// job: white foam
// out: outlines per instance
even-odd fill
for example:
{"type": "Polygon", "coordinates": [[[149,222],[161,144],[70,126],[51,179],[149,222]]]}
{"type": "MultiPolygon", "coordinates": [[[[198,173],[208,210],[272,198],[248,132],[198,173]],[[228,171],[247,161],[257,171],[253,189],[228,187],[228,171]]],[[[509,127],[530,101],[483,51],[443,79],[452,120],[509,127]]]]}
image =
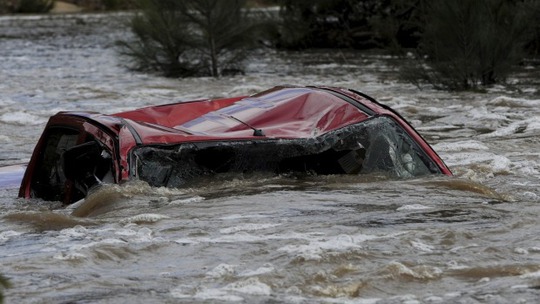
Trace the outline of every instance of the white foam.
{"type": "Polygon", "coordinates": [[[272,264],[268,263],[261,267],[260,267],[255,270],[249,271],[245,271],[239,274],[239,276],[245,276],[243,277],[252,276],[256,276],[273,272],[274,270],[275,272],[275,268],[272,264]]]}
{"type": "Polygon", "coordinates": [[[443,271],[436,267],[423,266],[423,265],[411,268],[397,261],[393,261],[389,263],[387,268],[393,274],[409,276],[418,279],[433,279],[438,278],[442,275],[443,271]]]}
{"type": "Polygon", "coordinates": [[[354,250],[361,249],[360,243],[369,240],[379,238],[378,236],[366,235],[358,234],[360,235],[340,235],[327,238],[322,238],[309,240],[309,244],[301,244],[287,245],[278,249],[278,251],[282,251],[298,255],[309,260],[316,260],[321,259],[324,253],[341,252],[349,250],[354,250]]]}
{"type": "Polygon", "coordinates": [[[235,233],[241,231],[253,231],[262,230],[275,227],[280,225],[281,224],[265,223],[257,224],[251,223],[247,223],[249,224],[245,224],[227,228],[220,229],[220,233],[224,234],[228,234],[235,233]]]}
{"type": "Polygon", "coordinates": [[[239,231],[238,233],[221,235],[216,238],[205,237],[183,238],[178,239],[174,241],[179,244],[186,245],[192,244],[207,243],[231,243],[252,242],[256,242],[265,241],[273,239],[283,240],[294,239],[308,239],[311,237],[308,235],[294,233],[282,235],[278,234],[260,235],[253,235],[248,233],[244,231],[239,231]]]}
{"type": "Polygon", "coordinates": [[[200,243],[200,241],[195,239],[189,238],[183,238],[179,239],[177,239],[173,242],[180,244],[181,245],[195,245],[200,243]]]}
{"type": "Polygon", "coordinates": [[[487,283],[491,281],[491,278],[487,277],[485,277],[481,278],[481,279],[476,282],[478,283],[487,283]]]}
{"type": "Polygon", "coordinates": [[[73,252],[63,253],[65,252],[61,252],[56,254],[52,257],[55,259],[65,261],[74,261],[83,260],[87,258],[87,256],[81,253],[73,252]]]}
{"type": "Polygon", "coordinates": [[[443,298],[438,296],[435,296],[431,295],[433,296],[428,296],[425,298],[423,300],[424,303],[441,303],[445,300],[443,298]]]}
{"type": "Polygon", "coordinates": [[[390,297],[391,300],[398,300],[403,304],[420,304],[421,302],[417,299],[416,295],[410,294],[404,294],[406,295],[401,295],[390,297]]]}
{"type": "Polygon", "coordinates": [[[509,172],[512,163],[507,157],[499,155],[489,152],[462,152],[460,153],[444,154],[444,158],[446,163],[450,166],[470,166],[474,164],[482,164],[486,165],[490,168],[493,173],[498,173],[509,172]]]}
{"type": "Polygon", "coordinates": [[[150,228],[146,227],[144,227],[138,230],[136,235],[138,239],[136,239],[140,242],[144,242],[148,241],[149,242],[153,240],[153,232],[150,228]]]}
{"type": "Polygon", "coordinates": [[[446,264],[448,268],[448,269],[455,270],[459,270],[471,268],[469,266],[460,264],[459,265],[457,261],[452,260],[452,261],[447,262],[446,264]]]}
{"type": "MultiPolygon", "coordinates": [[[[202,300],[216,300],[220,302],[240,302],[244,300],[244,298],[230,293],[229,291],[216,288],[203,288],[196,293],[193,297],[194,298],[202,300]]],[[[177,293],[175,297],[179,297],[177,293]]]]}
{"type": "Polygon", "coordinates": [[[225,220],[235,220],[242,219],[261,218],[265,218],[269,217],[267,215],[259,214],[258,213],[252,214],[247,213],[245,214],[233,214],[221,217],[220,219],[225,220]]]}
{"type": "Polygon", "coordinates": [[[265,296],[269,296],[272,291],[271,287],[259,281],[259,279],[255,277],[252,277],[245,280],[231,283],[224,287],[225,290],[241,293],[249,295],[265,296]]]}
{"type": "Polygon", "coordinates": [[[77,225],[77,226],[70,228],[64,229],[60,231],[61,235],[71,238],[82,238],[88,235],[88,230],[84,227],[80,225],[77,225]]]}
{"type": "Polygon", "coordinates": [[[2,114],[0,117],[0,121],[6,123],[10,124],[23,125],[37,125],[42,124],[46,122],[46,120],[38,116],[21,111],[14,111],[16,112],[11,112],[2,114]]]}
{"type": "Polygon", "coordinates": [[[431,209],[432,207],[427,206],[420,204],[411,204],[409,205],[405,205],[397,208],[396,210],[398,211],[415,210],[420,210],[431,209]]]}
{"type": "Polygon", "coordinates": [[[463,249],[478,247],[479,247],[479,245],[474,243],[472,244],[471,244],[464,246],[458,246],[454,247],[449,250],[450,252],[455,253],[463,249]]]}
{"type": "Polygon", "coordinates": [[[449,292],[445,294],[444,297],[447,298],[453,298],[461,296],[462,293],[460,292],[449,292]]]}
{"type": "Polygon", "coordinates": [[[531,247],[527,250],[529,250],[529,252],[540,253],[540,247],[538,247],[534,246],[536,247],[531,247]]]}
{"type": "Polygon", "coordinates": [[[15,102],[11,100],[7,100],[2,98],[4,96],[0,96],[0,106],[5,107],[8,105],[10,105],[14,103],[15,103],[15,102]]]}
{"type": "Polygon", "coordinates": [[[539,279],[540,277],[540,271],[535,271],[537,272],[526,273],[521,275],[520,278],[528,279],[530,278],[535,279],[539,279]]]}
{"type": "Polygon", "coordinates": [[[23,234],[17,231],[9,230],[0,233],[0,242],[5,242],[13,237],[23,234]]]}
{"type": "Polygon", "coordinates": [[[256,235],[250,234],[244,231],[239,231],[238,233],[221,235],[223,236],[216,238],[202,239],[201,241],[212,243],[229,243],[254,242],[265,241],[271,239],[280,238],[278,237],[272,236],[256,235]]]}
{"type": "Polygon", "coordinates": [[[241,85],[235,86],[229,91],[228,91],[226,95],[229,96],[242,96],[251,95],[262,91],[269,88],[256,85],[252,85],[244,84],[246,85],[241,85]]]}
{"type": "Polygon", "coordinates": [[[137,231],[136,231],[132,229],[120,229],[114,233],[117,235],[122,236],[133,236],[137,235],[137,231]]]}
{"type": "Polygon", "coordinates": [[[419,241],[411,241],[411,243],[412,247],[416,249],[424,252],[429,253],[433,252],[435,249],[435,247],[427,244],[425,244],[419,241]]]}
{"type": "MultiPolygon", "coordinates": [[[[352,298],[338,297],[336,298],[325,298],[325,301],[322,303],[329,303],[348,304],[371,304],[384,303],[383,299],[379,298],[352,298]]],[[[310,303],[304,299],[304,301],[300,301],[299,303],[310,303]]]]}
{"type": "Polygon", "coordinates": [[[169,205],[183,205],[197,203],[205,200],[205,198],[200,196],[193,196],[195,197],[191,197],[173,200],[174,201],[169,202],[169,205]]]}
{"type": "MultiPolygon", "coordinates": [[[[528,161],[523,161],[515,162],[513,167],[515,171],[519,172],[527,176],[532,176],[532,175],[536,176],[540,175],[540,164],[536,161],[530,160],[528,161]]],[[[525,192],[524,195],[527,196],[532,196],[529,198],[533,199],[536,199],[536,194],[529,192],[525,192]]]]}
{"type": "Polygon", "coordinates": [[[122,220],[121,223],[142,223],[140,222],[149,223],[154,223],[160,221],[160,220],[169,218],[168,216],[159,214],[145,213],[146,214],[141,214],[130,217],[122,220]]]}
{"type": "Polygon", "coordinates": [[[465,140],[467,141],[449,142],[445,142],[434,144],[432,147],[437,151],[451,152],[458,151],[475,150],[480,151],[489,150],[489,147],[478,141],[472,140],[465,140]]]}
{"type": "Polygon", "coordinates": [[[471,109],[468,113],[469,119],[473,120],[471,121],[477,123],[491,120],[499,122],[501,121],[505,121],[507,119],[506,115],[492,112],[491,109],[489,109],[483,106],[479,106],[481,107],[475,107],[471,109]]]}
{"type": "Polygon", "coordinates": [[[540,99],[536,100],[525,99],[521,98],[516,98],[504,96],[499,96],[487,102],[487,104],[492,105],[500,106],[513,107],[539,107],[540,105],[540,99]]]}
{"type": "Polygon", "coordinates": [[[526,255],[529,254],[528,250],[524,248],[518,248],[520,247],[514,249],[514,251],[515,253],[520,254],[526,255]]]}
{"type": "Polygon", "coordinates": [[[216,278],[234,275],[236,272],[236,265],[222,264],[220,264],[214,268],[206,273],[206,276],[209,277],[216,278]]]}
{"type": "Polygon", "coordinates": [[[357,66],[355,65],[347,64],[329,63],[327,64],[318,64],[310,66],[310,67],[321,70],[329,69],[342,68],[357,68],[357,66]]]}
{"type": "Polygon", "coordinates": [[[513,122],[506,126],[499,128],[492,132],[487,134],[484,134],[480,137],[488,137],[486,138],[495,137],[501,137],[516,134],[519,132],[527,133],[531,133],[539,129],[540,129],[540,116],[534,116],[521,121],[517,121],[513,122]]]}

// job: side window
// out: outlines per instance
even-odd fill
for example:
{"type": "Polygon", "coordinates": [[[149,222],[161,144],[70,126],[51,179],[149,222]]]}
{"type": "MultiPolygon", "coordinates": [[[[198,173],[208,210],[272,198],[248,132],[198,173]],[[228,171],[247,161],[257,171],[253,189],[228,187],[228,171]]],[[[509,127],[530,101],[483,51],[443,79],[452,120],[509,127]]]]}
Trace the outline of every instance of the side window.
{"type": "Polygon", "coordinates": [[[48,132],[43,153],[35,171],[36,175],[33,180],[31,185],[32,191],[32,196],[41,198],[45,200],[57,200],[62,201],[65,194],[65,186],[66,178],[63,171],[62,160],[62,154],[68,149],[76,145],[79,138],[79,133],[77,130],[68,128],[51,128],[48,132]]]}
{"type": "Polygon", "coordinates": [[[77,129],[62,127],[52,127],[47,131],[45,145],[35,170],[35,174],[31,184],[31,196],[51,201],[61,201],[65,203],[72,203],[85,197],[91,188],[103,182],[114,182],[111,152],[105,146],[89,133],[80,133],[77,129]]]}

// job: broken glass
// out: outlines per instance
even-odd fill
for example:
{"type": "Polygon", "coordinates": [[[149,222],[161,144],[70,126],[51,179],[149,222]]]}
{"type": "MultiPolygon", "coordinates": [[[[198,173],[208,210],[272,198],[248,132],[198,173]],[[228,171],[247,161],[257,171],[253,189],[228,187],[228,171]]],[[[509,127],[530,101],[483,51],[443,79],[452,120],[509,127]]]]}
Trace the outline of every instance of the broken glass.
{"type": "Polygon", "coordinates": [[[314,175],[343,174],[366,174],[376,172],[381,172],[397,178],[407,178],[440,172],[437,166],[418,145],[394,120],[386,116],[378,116],[357,124],[351,125],[313,138],[285,139],[266,138],[246,140],[194,142],[171,145],[163,145],[141,146],[134,149],[131,154],[132,162],[131,174],[153,186],[180,187],[201,177],[222,173],[235,173],[268,172],[276,174],[296,173],[314,175]]]}

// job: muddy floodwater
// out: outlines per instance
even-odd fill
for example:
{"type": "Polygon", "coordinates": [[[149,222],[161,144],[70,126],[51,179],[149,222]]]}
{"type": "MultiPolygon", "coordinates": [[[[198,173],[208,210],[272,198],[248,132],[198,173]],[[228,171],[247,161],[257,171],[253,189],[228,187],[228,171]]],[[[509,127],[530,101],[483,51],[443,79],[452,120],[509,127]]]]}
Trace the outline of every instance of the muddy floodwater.
{"type": "Polygon", "coordinates": [[[217,79],[205,78],[171,79],[128,71],[114,49],[114,41],[130,35],[121,22],[127,15],[0,16],[0,166],[27,162],[50,114],[65,110],[85,110],[111,113],[146,106],[200,98],[250,94],[281,84],[344,86],[362,91],[399,111],[428,140],[455,174],[454,178],[435,176],[409,180],[389,180],[381,177],[341,176],[315,176],[299,179],[261,175],[247,176],[221,176],[194,187],[177,189],[153,188],[137,181],[120,186],[106,186],[89,196],[82,206],[63,208],[60,203],[17,199],[18,188],[0,189],[0,274],[10,279],[12,287],[4,291],[7,303],[537,303],[540,294],[540,66],[531,61],[508,79],[508,85],[491,87],[484,92],[447,93],[400,82],[396,76],[397,59],[377,53],[360,54],[344,51],[313,51],[287,54],[264,49],[248,58],[245,75],[217,79]]]}

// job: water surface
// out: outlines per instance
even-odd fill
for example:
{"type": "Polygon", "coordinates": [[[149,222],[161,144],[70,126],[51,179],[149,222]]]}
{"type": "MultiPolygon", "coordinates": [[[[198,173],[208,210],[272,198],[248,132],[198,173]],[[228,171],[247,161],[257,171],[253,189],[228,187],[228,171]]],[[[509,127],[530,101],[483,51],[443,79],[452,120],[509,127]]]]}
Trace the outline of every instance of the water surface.
{"type": "Polygon", "coordinates": [[[0,273],[9,278],[13,286],[5,292],[7,303],[275,303],[533,303],[540,295],[540,225],[538,221],[540,194],[540,116],[539,67],[531,65],[508,80],[510,85],[490,88],[487,92],[450,93],[418,88],[397,80],[394,58],[377,53],[359,54],[343,51],[316,51],[300,53],[280,53],[266,49],[248,59],[246,76],[215,78],[170,79],[127,71],[113,48],[115,40],[130,34],[124,28],[121,15],[89,15],[0,17],[0,166],[27,162],[49,116],[61,110],[85,110],[112,113],[144,106],[199,98],[250,94],[281,84],[341,86],[358,89],[395,108],[419,130],[452,169],[457,177],[432,177],[410,180],[388,180],[383,177],[317,176],[300,179],[260,175],[252,176],[228,176],[208,180],[199,187],[179,189],[153,188],[138,182],[103,187],[88,197],[82,205],[63,208],[59,203],[17,199],[17,189],[0,189],[0,273]]]}

